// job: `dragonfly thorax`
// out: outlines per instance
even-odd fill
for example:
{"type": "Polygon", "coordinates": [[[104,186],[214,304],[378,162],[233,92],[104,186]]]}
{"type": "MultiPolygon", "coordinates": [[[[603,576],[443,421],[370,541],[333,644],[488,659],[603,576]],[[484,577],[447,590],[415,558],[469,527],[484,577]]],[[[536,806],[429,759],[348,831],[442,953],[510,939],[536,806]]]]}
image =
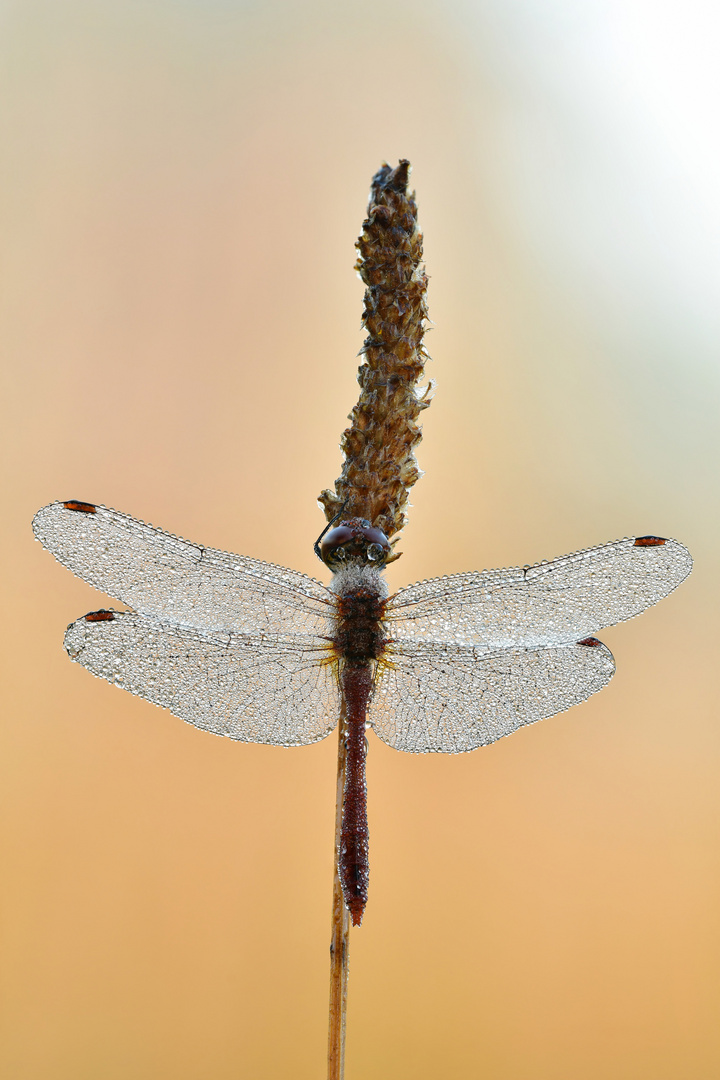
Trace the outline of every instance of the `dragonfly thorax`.
{"type": "Polygon", "coordinates": [[[340,657],[349,665],[364,665],[376,661],[384,651],[386,643],[385,633],[382,623],[386,608],[387,586],[378,569],[356,564],[337,569],[331,586],[337,597],[336,605],[334,643],[340,657]]]}

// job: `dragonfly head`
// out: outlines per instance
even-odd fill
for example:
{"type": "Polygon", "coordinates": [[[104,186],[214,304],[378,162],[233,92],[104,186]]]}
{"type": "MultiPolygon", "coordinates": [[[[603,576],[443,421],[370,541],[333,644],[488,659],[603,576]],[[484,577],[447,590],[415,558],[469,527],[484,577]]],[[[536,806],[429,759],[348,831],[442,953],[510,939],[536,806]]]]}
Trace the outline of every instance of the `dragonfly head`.
{"type": "Polygon", "coordinates": [[[334,571],[351,564],[372,566],[379,569],[384,565],[391,553],[389,541],[383,531],[371,525],[369,521],[359,518],[353,518],[342,522],[324,534],[319,543],[319,553],[323,562],[334,571]]]}

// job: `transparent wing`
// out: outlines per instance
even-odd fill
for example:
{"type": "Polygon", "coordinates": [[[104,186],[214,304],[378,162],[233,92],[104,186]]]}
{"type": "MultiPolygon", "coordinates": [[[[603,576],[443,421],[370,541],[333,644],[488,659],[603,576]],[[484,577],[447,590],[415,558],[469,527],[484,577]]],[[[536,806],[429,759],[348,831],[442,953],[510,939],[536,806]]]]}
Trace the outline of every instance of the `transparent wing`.
{"type": "Polygon", "coordinates": [[[388,635],[393,639],[448,641],[490,647],[541,646],[575,642],[605,627],[632,618],[673,591],[691,571],[693,561],[685,547],[676,541],[646,537],[620,540],[529,567],[466,573],[428,580],[399,590],[388,602],[388,635]]]}
{"type": "Polygon", "coordinates": [[[392,664],[379,667],[368,717],[378,737],[397,750],[419,753],[437,752],[460,753],[488,744],[525,726],[570,708],[605,687],[616,670],[611,652],[594,638],[587,642],[547,648],[485,651],[469,647],[418,642],[395,644],[390,653],[392,664]]]}
{"type": "Polygon", "coordinates": [[[327,661],[327,647],[309,638],[276,635],[267,637],[179,629],[131,612],[100,612],[87,615],[68,626],[64,644],[71,658],[96,675],[169,711],[200,729],[241,741],[291,746],[312,743],[325,737],[338,722],[340,697],[333,664],[327,661]]]}
{"type": "Polygon", "coordinates": [[[325,633],[332,596],[322,584],[300,573],[256,560],[197,545],[116,511],[92,504],[55,502],[39,511],[33,522],[34,535],[64,565],[83,580],[141,613],[198,628],[246,632],[325,633]],[[66,507],[88,507],[85,511],[66,507]]]}

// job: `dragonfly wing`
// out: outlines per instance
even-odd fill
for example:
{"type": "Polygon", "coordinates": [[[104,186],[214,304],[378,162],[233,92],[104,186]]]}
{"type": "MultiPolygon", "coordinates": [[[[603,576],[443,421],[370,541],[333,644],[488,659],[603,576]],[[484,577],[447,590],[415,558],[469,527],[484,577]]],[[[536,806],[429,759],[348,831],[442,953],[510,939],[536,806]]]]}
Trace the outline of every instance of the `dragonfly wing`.
{"type": "Polygon", "coordinates": [[[32,524],[37,538],[64,565],[82,579],[135,610],[157,618],[199,628],[246,632],[324,633],[332,596],[324,586],[303,574],[256,560],[197,545],[116,511],[92,504],[55,502],[39,511],[32,524]]]}
{"type": "Polygon", "coordinates": [[[470,647],[417,642],[397,642],[388,652],[390,662],[379,667],[368,717],[378,737],[397,750],[420,753],[434,752],[455,753],[469,751],[488,744],[525,726],[570,708],[605,687],[616,670],[611,652],[594,638],[586,642],[539,649],[482,650],[470,647]]]}
{"type": "Polygon", "coordinates": [[[524,568],[465,573],[425,581],[399,590],[388,602],[387,628],[392,639],[446,641],[490,647],[541,646],[575,642],[611,625],[632,618],[673,591],[690,572],[693,562],[686,548],[677,541],[646,537],[624,539],[524,568]]]}
{"type": "Polygon", "coordinates": [[[69,625],[64,642],[70,657],[94,674],[163,708],[198,728],[240,741],[291,746],[312,743],[324,738],[338,722],[339,692],[333,664],[327,661],[327,645],[309,636],[275,635],[262,636],[183,629],[131,612],[99,611],[84,617],[69,625]]]}

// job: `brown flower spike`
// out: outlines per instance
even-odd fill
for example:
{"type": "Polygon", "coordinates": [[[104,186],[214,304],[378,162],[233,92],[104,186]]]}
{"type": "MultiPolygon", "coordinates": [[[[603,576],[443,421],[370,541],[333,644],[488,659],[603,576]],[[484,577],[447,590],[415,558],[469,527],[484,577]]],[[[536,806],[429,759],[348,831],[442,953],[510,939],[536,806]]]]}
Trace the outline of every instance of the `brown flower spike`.
{"type": "Polygon", "coordinates": [[[366,221],[356,245],[359,255],[356,267],[366,286],[362,326],[368,331],[362,351],[363,361],[357,374],[362,393],[350,416],[351,426],[342,434],[341,445],[345,460],[334,491],[324,490],[318,497],[330,522],[346,503],[342,516],[366,518],[390,538],[404,528],[409,489],[420,477],[413,449],[423,436],[416,419],[429,406],[432,383],[420,394],[417,389],[428,355],[422,343],[425,329],[427,276],[421,262],[423,252],[414,193],[407,192],[410,163],[402,159],[395,169],[384,163],[373,178],[366,221]]]}

